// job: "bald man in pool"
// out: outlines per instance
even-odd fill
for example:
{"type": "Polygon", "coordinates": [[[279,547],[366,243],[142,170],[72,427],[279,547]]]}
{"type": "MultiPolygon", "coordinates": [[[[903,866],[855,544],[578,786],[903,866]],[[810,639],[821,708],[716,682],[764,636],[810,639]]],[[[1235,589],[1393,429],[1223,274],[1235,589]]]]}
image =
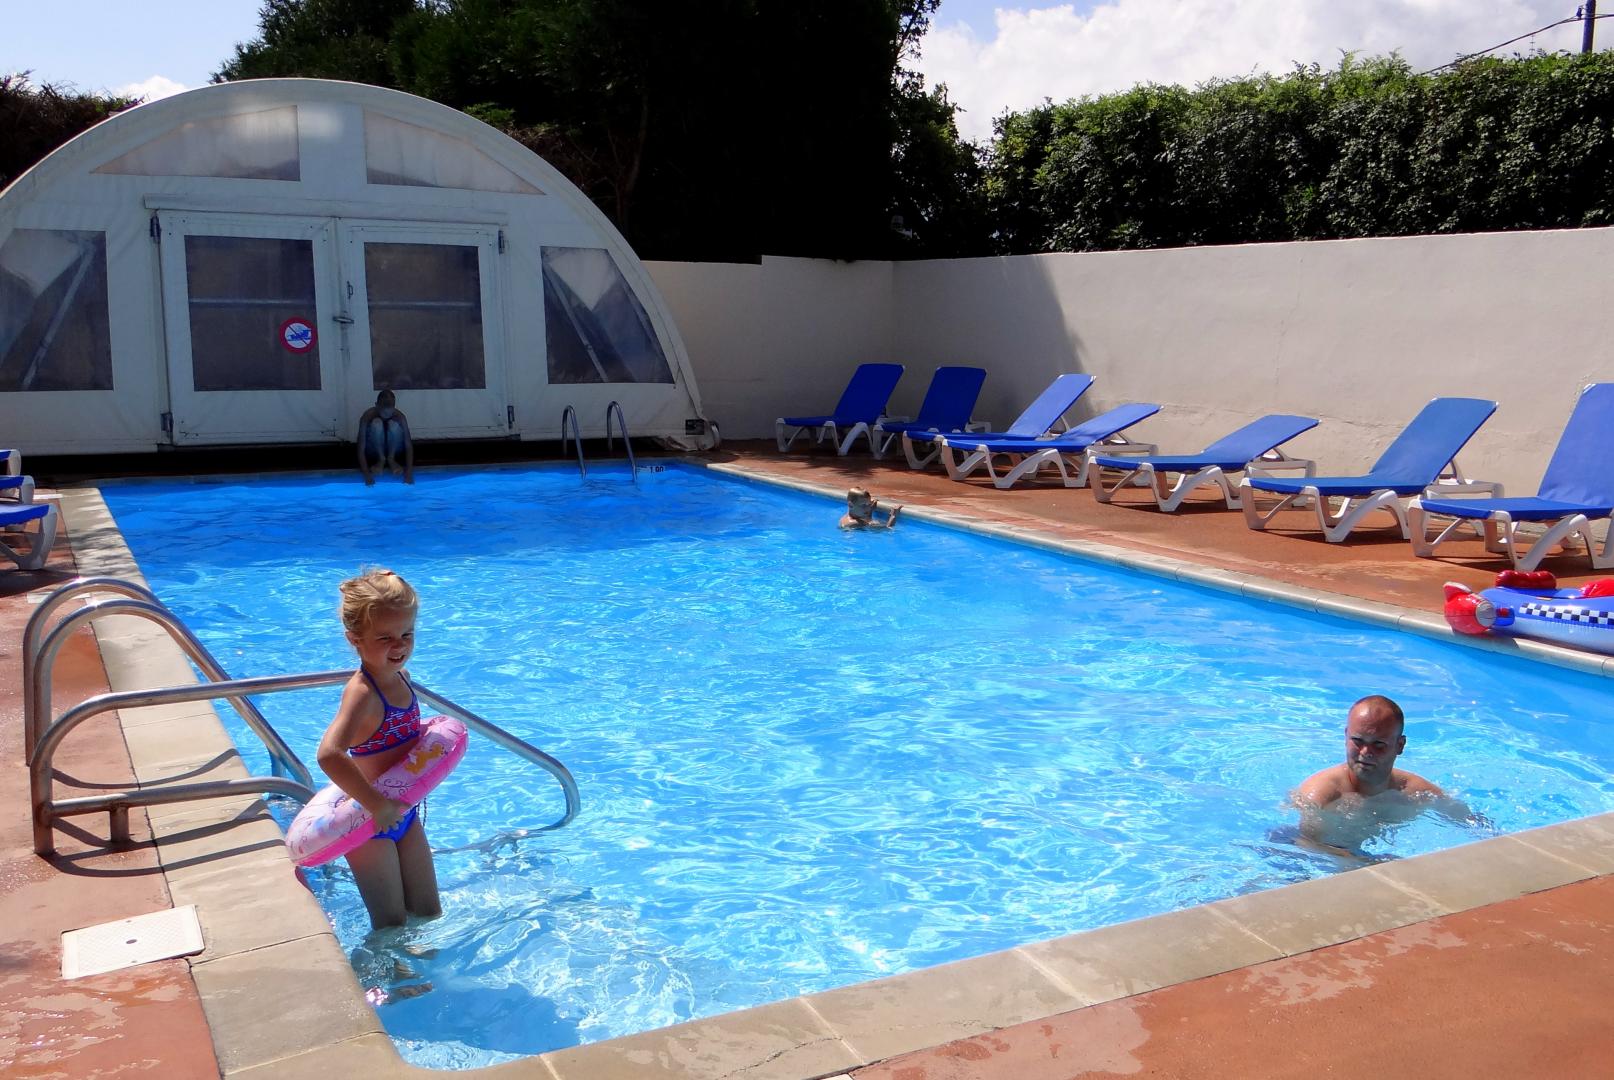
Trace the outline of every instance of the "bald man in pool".
{"type": "Polygon", "coordinates": [[[1373,694],[1354,703],[1347,716],[1344,762],[1316,772],[1293,793],[1292,800],[1302,811],[1301,836],[1329,847],[1353,851],[1385,825],[1411,820],[1429,807],[1454,820],[1479,822],[1462,802],[1446,797],[1441,788],[1417,774],[1393,767],[1406,746],[1403,711],[1391,698],[1373,694]]]}

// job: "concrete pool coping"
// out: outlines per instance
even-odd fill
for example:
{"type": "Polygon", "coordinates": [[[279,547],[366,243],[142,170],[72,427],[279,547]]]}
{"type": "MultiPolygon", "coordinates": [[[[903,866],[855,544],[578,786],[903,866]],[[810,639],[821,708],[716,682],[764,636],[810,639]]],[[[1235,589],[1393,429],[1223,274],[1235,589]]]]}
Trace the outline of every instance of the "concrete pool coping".
{"type": "MultiPolygon", "coordinates": [[[[1321,947],[1614,872],[1614,814],[1605,814],[1012,949],[964,961],[476,1070],[468,1076],[632,1078],[734,1076],[798,1080],[839,1074],[907,1052],[1321,947]]],[[[255,797],[152,809],[148,815],[174,905],[197,903],[207,944],[192,966],[222,1072],[229,1076],[322,1077],[334,1070],[375,1069],[386,1075],[434,1075],[402,1062],[363,992],[325,914],[293,874],[278,827],[255,797]]],[[[910,505],[907,515],[1091,558],[1250,597],[1452,639],[1438,616],[1110,547],[1014,526],[991,525],[944,511],[910,505]]],[[[185,705],[125,712],[121,722],[140,783],[246,775],[234,746],[210,705],[185,705]]],[[[190,667],[166,633],[140,620],[117,617],[99,621],[96,632],[112,690],[191,683],[190,667]]],[[[61,507],[81,573],[142,579],[96,488],[64,489],[61,507]]],[[[1611,661],[1545,646],[1460,639],[1461,643],[1608,675],[1611,661]]],[[[842,490],[718,464],[717,471],[840,499],[842,490]]]]}

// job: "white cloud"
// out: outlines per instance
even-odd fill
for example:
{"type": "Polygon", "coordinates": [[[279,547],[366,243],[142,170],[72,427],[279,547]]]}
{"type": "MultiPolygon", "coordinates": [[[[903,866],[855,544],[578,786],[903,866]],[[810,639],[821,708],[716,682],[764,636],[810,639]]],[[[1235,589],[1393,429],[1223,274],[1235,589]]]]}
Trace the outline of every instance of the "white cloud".
{"type": "Polygon", "coordinates": [[[148,102],[175,95],[192,88],[162,75],[154,75],[142,81],[123,85],[113,89],[112,93],[118,96],[139,97],[148,102]]]}
{"type": "MultiPolygon", "coordinates": [[[[963,136],[983,141],[990,139],[992,119],[1004,111],[1031,108],[1046,98],[1059,102],[1080,96],[1124,90],[1141,83],[1195,84],[1215,77],[1237,77],[1258,72],[1285,73],[1299,63],[1335,67],[1344,51],[1371,57],[1397,51],[1416,68],[1432,67],[1571,15],[1575,5],[1565,0],[1198,0],[1110,0],[1081,15],[1070,5],[1033,9],[1000,6],[995,13],[995,38],[984,41],[962,22],[946,23],[944,10],[923,41],[919,67],[929,84],[946,83],[952,100],[967,110],[958,117],[963,136]]],[[[1502,52],[1580,48],[1581,25],[1575,22],[1518,43],[1502,52]]]]}

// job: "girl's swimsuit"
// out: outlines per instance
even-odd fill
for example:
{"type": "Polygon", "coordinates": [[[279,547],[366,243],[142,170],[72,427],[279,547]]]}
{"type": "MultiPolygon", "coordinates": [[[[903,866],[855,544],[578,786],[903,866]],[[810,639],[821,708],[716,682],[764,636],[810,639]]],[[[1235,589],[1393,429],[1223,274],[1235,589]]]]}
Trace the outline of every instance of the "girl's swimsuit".
{"type": "MultiPolygon", "coordinates": [[[[348,749],[350,757],[367,756],[408,744],[419,738],[421,729],[418,699],[407,677],[400,675],[410,692],[409,704],[403,708],[390,704],[369,673],[361,667],[360,672],[383,703],[383,718],[375,733],[364,742],[348,749]]],[[[418,816],[418,807],[412,807],[392,828],[375,834],[373,838],[390,840],[396,842],[407,832],[418,816]]]]}

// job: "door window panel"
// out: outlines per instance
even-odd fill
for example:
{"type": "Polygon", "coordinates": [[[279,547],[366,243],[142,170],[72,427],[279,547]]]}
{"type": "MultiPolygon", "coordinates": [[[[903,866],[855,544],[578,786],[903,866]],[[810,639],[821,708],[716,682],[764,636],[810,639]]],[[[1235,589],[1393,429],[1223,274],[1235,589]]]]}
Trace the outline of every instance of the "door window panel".
{"type": "Polygon", "coordinates": [[[400,390],[480,389],[486,388],[479,248],[469,245],[365,242],[364,252],[373,388],[400,390]]]}
{"type": "Polygon", "coordinates": [[[642,306],[606,250],[589,248],[543,247],[542,255],[548,372],[550,384],[606,383],[670,383],[674,381],[665,355],[642,306]]]}
{"type": "Polygon", "coordinates": [[[194,390],[199,391],[278,390],[317,390],[321,388],[316,313],[316,298],[312,241],[305,239],[185,235],[185,249],[194,390]]]}
{"type": "Polygon", "coordinates": [[[0,391],[112,390],[105,237],[103,232],[17,228],[0,246],[0,391]]]}

